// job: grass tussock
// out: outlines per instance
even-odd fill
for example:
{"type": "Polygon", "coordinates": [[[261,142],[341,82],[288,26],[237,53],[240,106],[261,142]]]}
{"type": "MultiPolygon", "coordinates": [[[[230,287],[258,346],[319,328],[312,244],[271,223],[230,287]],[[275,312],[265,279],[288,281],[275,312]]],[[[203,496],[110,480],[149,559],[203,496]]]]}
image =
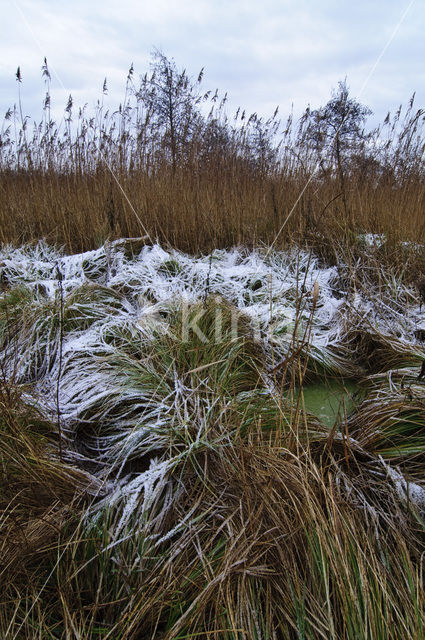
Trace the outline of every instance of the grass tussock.
{"type": "MultiPolygon", "coordinates": [[[[295,448],[288,448],[283,429],[265,430],[260,417],[243,439],[231,440],[224,424],[221,442],[207,437],[196,449],[188,448],[157,474],[154,493],[145,472],[144,489],[135,496],[122,490],[114,499],[99,501],[83,511],[75,505],[63,524],[61,511],[55,511],[55,524],[46,535],[47,517],[36,552],[37,564],[22,562],[19,574],[3,571],[3,613],[0,619],[3,637],[108,638],[245,638],[315,638],[420,637],[425,617],[420,565],[423,534],[414,505],[406,505],[386,481],[386,467],[359,446],[332,436],[317,440],[312,447],[297,440],[295,448]]],[[[3,557],[12,558],[10,539],[3,537],[3,557]]],[[[44,476],[42,484],[56,484],[58,480],[44,476]]],[[[10,531],[7,519],[1,523],[3,532],[10,531]]],[[[15,500],[20,506],[22,490],[15,500]]]]}
{"type": "MultiPolygon", "coordinates": [[[[63,385],[73,359],[80,364],[81,382],[70,371],[75,393],[85,399],[73,417],[63,415],[66,435],[59,449],[57,424],[34,405],[34,388],[3,382],[0,409],[2,487],[0,530],[1,570],[0,631],[3,638],[105,639],[248,638],[420,638],[425,620],[421,559],[424,546],[423,518],[425,502],[421,485],[408,483],[396,465],[402,460],[413,474],[418,462],[417,450],[409,449],[394,457],[385,448],[387,441],[406,438],[415,448],[421,425],[411,434],[421,403],[400,421],[400,408],[387,402],[385,415],[375,402],[375,426],[371,403],[359,406],[353,417],[330,430],[303,410],[301,402],[271,386],[266,359],[245,317],[239,316],[238,340],[232,332],[232,304],[210,297],[203,302],[169,312],[168,330],[157,320],[150,335],[109,324],[110,340],[83,362],[77,351],[64,361],[63,385]],[[90,392],[90,366],[100,378],[104,394],[90,392]],[[198,319],[197,329],[183,321],[183,313],[198,319]],[[220,341],[214,338],[220,318],[220,341]],[[183,340],[186,326],[193,327],[183,340]]],[[[298,370],[305,365],[299,353],[298,370]]]]}
{"type": "Polygon", "coordinates": [[[409,370],[402,371],[401,384],[396,372],[390,386],[381,376],[377,376],[374,389],[350,417],[349,422],[350,433],[368,450],[399,466],[412,478],[423,481],[423,472],[425,424],[424,387],[411,375],[409,370]]]}
{"type": "Polygon", "coordinates": [[[100,489],[96,479],[78,468],[63,463],[58,456],[56,425],[46,420],[30,400],[25,389],[2,384],[0,397],[1,469],[1,513],[0,542],[3,560],[0,579],[3,585],[15,579],[16,575],[25,575],[26,565],[34,565],[34,558],[56,543],[57,537],[66,524],[79,514],[82,501],[100,489]]]}
{"type": "Polygon", "coordinates": [[[101,319],[116,316],[127,311],[125,301],[118,293],[96,284],[88,283],[66,295],[60,287],[54,297],[48,297],[42,287],[17,286],[9,290],[0,300],[0,346],[3,350],[3,366],[7,369],[13,368],[16,372],[14,380],[22,379],[27,382],[37,380],[50,371],[56,360],[62,339],[66,334],[82,332],[101,319]]]}

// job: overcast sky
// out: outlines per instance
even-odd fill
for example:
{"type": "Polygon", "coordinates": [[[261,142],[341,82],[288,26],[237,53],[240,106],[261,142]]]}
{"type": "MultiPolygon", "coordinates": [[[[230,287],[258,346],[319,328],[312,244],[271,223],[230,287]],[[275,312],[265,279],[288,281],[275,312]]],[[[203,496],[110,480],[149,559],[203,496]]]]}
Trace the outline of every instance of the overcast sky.
{"type": "Polygon", "coordinates": [[[52,99],[55,117],[61,117],[68,95],[72,94],[75,103],[93,105],[101,95],[103,80],[107,76],[110,101],[115,108],[122,99],[128,67],[133,63],[136,75],[148,71],[151,51],[156,46],[194,77],[205,66],[204,87],[229,92],[229,113],[239,106],[268,118],[279,104],[281,117],[286,117],[293,103],[296,116],[309,104],[314,108],[326,103],[334,87],[346,76],[352,95],[373,109],[375,121],[384,118],[387,111],[396,109],[400,103],[406,104],[412,93],[417,91],[417,107],[425,107],[425,0],[295,0],[85,0],[0,0],[2,18],[0,48],[0,114],[17,101],[16,68],[20,65],[23,81],[21,88],[24,114],[39,119],[44,91],[40,68],[46,55],[52,77],[52,99]]]}

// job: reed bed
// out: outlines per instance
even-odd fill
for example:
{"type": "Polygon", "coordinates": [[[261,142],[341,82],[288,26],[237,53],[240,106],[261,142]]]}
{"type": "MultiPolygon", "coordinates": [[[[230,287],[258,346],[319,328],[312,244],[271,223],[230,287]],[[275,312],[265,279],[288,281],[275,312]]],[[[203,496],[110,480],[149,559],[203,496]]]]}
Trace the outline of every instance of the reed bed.
{"type": "MultiPolygon", "coordinates": [[[[345,255],[354,246],[357,232],[386,234],[389,243],[381,258],[402,265],[405,257],[400,242],[423,243],[425,230],[423,218],[424,197],[423,168],[424,157],[423,112],[412,100],[373,128],[367,127],[370,111],[350,96],[346,83],[341,83],[326,106],[312,111],[309,107],[297,122],[291,114],[283,123],[276,112],[267,120],[239,109],[233,116],[226,112],[226,96],[203,88],[203,73],[193,80],[160,52],[154,53],[150,72],[138,77],[130,68],[122,101],[114,110],[107,102],[107,81],[93,112],[74,104],[70,95],[61,122],[51,120],[50,76],[46,61],[42,68],[46,88],[41,121],[32,123],[25,114],[24,91],[20,91],[17,104],[6,112],[0,136],[0,242],[18,245],[45,237],[51,245],[61,244],[74,253],[99,247],[107,239],[148,235],[152,241],[193,253],[237,245],[286,247],[295,241],[314,247],[328,261],[337,261],[341,248],[345,255]]],[[[413,260],[414,268],[424,270],[423,256],[413,260]]],[[[21,69],[17,71],[18,85],[24,87],[21,69]]]]}

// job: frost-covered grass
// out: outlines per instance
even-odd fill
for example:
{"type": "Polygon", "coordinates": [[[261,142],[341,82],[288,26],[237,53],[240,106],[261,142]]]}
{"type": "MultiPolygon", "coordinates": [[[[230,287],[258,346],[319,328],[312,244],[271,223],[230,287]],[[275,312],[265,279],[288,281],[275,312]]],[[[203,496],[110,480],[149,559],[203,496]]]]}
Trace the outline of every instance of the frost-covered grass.
{"type": "Polygon", "coordinates": [[[325,268],[315,255],[294,248],[290,253],[236,249],[195,257],[152,245],[131,253],[123,240],[84,254],[68,256],[44,244],[0,250],[0,278],[4,288],[0,298],[1,389],[0,396],[0,634],[2,638],[241,638],[423,638],[425,616],[421,562],[424,546],[425,385],[415,379],[424,356],[416,331],[422,322],[418,294],[395,272],[371,270],[377,245],[366,238],[362,260],[325,268]],[[330,429],[304,409],[303,386],[325,377],[350,378],[363,384],[365,399],[330,429]]]}

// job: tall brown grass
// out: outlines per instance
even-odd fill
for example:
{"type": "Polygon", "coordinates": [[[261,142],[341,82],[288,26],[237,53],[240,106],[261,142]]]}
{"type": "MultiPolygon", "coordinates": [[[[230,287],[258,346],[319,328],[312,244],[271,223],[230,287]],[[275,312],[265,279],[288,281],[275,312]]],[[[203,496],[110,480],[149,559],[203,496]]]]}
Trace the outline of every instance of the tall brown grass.
{"type": "MultiPolygon", "coordinates": [[[[201,91],[202,72],[196,82],[158,51],[154,54],[151,75],[145,74],[137,84],[132,67],[129,72],[123,102],[113,114],[104,107],[103,94],[92,114],[75,108],[70,95],[62,123],[51,121],[50,78],[46,61],[42,68],[47,87],[42,120],[31,127],[20,102],[6,114],[0,138],[0,241],[18,244],[42,237],[73,252],[96,247],[107,238],[144,235],[193,253],[236,244],[271,244],[277,237],[276,246],[283,246],[289,241],[307,241],[322,248],[327,242],[346,243],[357,232],[385,233],[391,239],[422,242],[425,235],[424,139],[422,111],[414,106],[414,99],[372,130],[366,130],[366,116],[357,116],[355,131],[337,133],[339,160],[335,162],[335,141],[329,140],[329,111],[308,109],[297,123],[290,116],[283,128],[276,113],[268,121],[238,110],[233,118],[225,114],[226,96],[201,91]]],[[[340,85],[340,94],[334,94],[334,102],[345,99],[345,121],[356,102],[348,97],[346,85],[340,85]]]]}

